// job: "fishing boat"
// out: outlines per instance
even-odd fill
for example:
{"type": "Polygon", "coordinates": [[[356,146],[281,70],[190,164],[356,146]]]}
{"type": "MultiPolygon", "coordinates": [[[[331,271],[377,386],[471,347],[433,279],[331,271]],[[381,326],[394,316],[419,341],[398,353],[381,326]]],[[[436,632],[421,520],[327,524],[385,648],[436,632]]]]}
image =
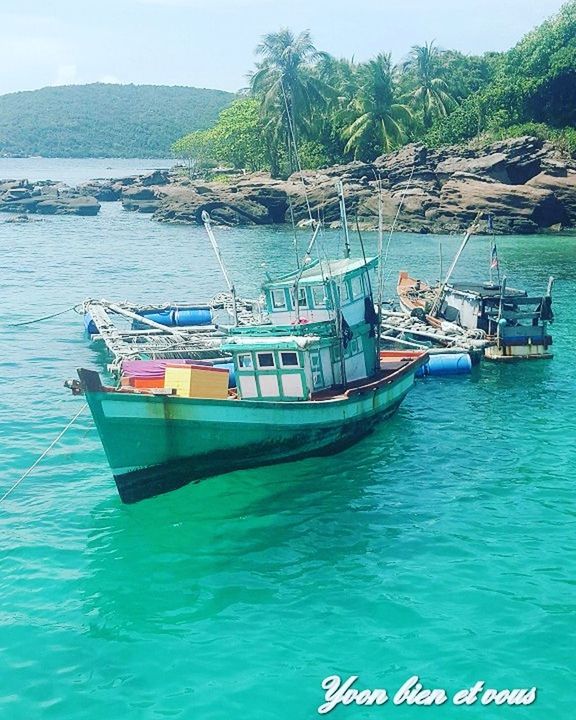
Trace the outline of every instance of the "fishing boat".
{"type": "Polygon", "coordinates": [[[424,322],[437,330],[458,327],[468,332],[477,333],[479,338],[485,341],[484,357],[491,360],[504,361],[523,359],[551,358],[552,338],[548,331],[548,325],[553,322],[552,297],[553,277],[549,278],[546,291],[540,295],[530,295],[527,291],[508,287],[506,276],[501,279],[496,244],[492,243],[489,280],[483,283],[463,282],[450,282],[451,277],[458,261],[470,237],[476,229],[476,223],[467,232],[443,281],[433,287],[403,271],[398,276],[397,293],[401,311],[424,322]],[[493,271],[497,271],[497,278],[493,278],[493,271]]]}
{"type": "Polygon", "coordinates": [[[163,374],[151,382],[139,383],[132,377],[115,387],[104,386],[97,371],[79,369],[80,389],[85,395],[100,436],[122,501],[131,503],[179,488],[193,481],[221,473],[338,451],[371,432],[377,423],[392,415],[412,386],[418,369],[427,362],[426,351],[379,351],[370,275],[377,259],[347,258],[330,262],[311,261],[291,275],[267,282],[264,288],[266,302],[278,324],[231,328],[220,349],[232,358],[236,388],[229,388],[229,369],[187,362],[165,363],[163,374]]]}

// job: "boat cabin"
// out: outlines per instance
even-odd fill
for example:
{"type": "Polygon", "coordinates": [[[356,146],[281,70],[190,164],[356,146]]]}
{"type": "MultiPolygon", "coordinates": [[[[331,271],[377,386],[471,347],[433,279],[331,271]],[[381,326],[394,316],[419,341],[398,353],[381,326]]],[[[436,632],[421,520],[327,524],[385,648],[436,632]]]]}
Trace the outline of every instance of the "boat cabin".
{"type": "Polygon", "coordinates": [[[343,338],[336,333],[335,322],[328,322],[289,326],[266,326],[269,330],[263,332],[263,328],[236,328],[222,349],[233,357],[238,396],[243,399],[286,401],[305,400],[311,399],[314,394],[374,375],[377,368],[377,358],[376,339],[371,325],[362,323],[355,327],[351,335],[343,338]]]}
{"type": "Polygon", "coordinates": [[[448,321],[457,323],[465,328],[482,330],[497,339],[497,347],[486,351],[488,357],[549,357],[548,349],[552,342],[552,338],[548,333],[547,324],[553,320],[550,290],[543,296],[529,296],[526,291],[489,284],[456,283],[447,287],[440,310],[441,316],[448,321]]]}
{"type": "Polygon", "coordinates": [[[332,320],[335,315],[335,309],[340,308],[347,323],[351,326],[365,321],[367,302],[373,307],[372,294],[373,282],[369,273],[376,267],[377,259],[350,258],[327,261],[312,260],[304,268],[264,284],[265,306],[271,322],[275,325],[285,325],[332,320]]]}

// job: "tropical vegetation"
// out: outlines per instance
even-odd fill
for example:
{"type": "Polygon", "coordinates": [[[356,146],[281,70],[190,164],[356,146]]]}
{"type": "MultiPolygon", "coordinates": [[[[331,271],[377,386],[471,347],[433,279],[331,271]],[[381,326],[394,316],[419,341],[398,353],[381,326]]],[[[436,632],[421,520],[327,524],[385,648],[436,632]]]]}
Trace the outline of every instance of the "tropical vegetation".
{"type": "Polygon", "coordinates": [[[383,52],[365,62],[336,58],[316,48],[308,31],[297,34],[287,29],[265,35],[256,49],[257,63],[244,96],[223,111],[210,131],[190,133],[172,147],[177,156],[192,159],[198,166],[221,165],[237,168],[270,170],[274,175],[288,175],[300,167],[311,168],[358,159],[369,160],[414,140],[432,146],[465,142],[482,143],[523,134],[533,134],[553,141],[571,153],[576,153],[576,0],[569,0],[557,14],[527,35],[510,51],[473,56],[441,48],[433,41],[413,46],[406,60],[394,65],[389,54],[383,52]]]}

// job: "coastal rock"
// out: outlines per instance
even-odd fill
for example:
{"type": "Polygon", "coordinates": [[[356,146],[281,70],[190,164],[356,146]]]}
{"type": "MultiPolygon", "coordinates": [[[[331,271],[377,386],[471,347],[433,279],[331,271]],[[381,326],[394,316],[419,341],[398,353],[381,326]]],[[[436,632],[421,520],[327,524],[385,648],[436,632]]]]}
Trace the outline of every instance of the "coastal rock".
{"type": "Polygon", "coordinates": [[[122,192],[122,186],[115,181],[102,179],[90,181],[77,186],[76,190],[80,195],[94,197],[101,202],[112,202],[120,199],[122,192]]]}
{"type": "Polygon", "coordinates": [[[183,186],[175,185],[166,187],[163,193],[160,207],[155,213],[154,218],[166,222],[189,222],[201,224],[202,212],[207,211],[216,223],[227,225],[250,224],[270,224],[274,222],[274,214],[270,212],[270,204],[254,200],[254,193],[249,190],[231,189],[218,183],[213,183],[203,187],[199,193],[194,186],[183,186]]]}
{"type": "Polygon", "coordinates": [[[547,172],[541,173],[528,181],[527,186],[542,189],[552,192],[562,206],[565,215],[561,222],[567,226],[576,226],[576,172],[572,172],[563,176],[552,175],[547,172]]]}
{"type": "Polygon", "coordinates": [[[311,218],[320,218],[327,226],[336,226],[341,220],[336,182],[343,180],[349,222],[353,225],[357,220],[364,227],[378,227],[378,194],[380,190],[385,224],[390,226],[396,218],[396,229],[415,232],[459,232],[466,228],[479,212],[493,214],[495,231],[503,233],[532,233],[554,226],[570,227],[576,224],[572,160],[564,158],[548,144],[535,138],[526,137],[497,142],[483,149],[471,147],[430,149],[420,144],[412,144],[370,163],[358,162],[294,174],[286,180],[273,179],[266,173],[241,174],[218,182],[193,180],[172,174],[163,175],[160,185],[146,185],[138,179],[122,189],[122,205],[128,210],[153,213],[159,221],[201,223],[202,211],[209,212],[214,222],[228,225],[251,224],[274,224],[294,221],[297,225],[308,226],[311,218]]]}
{"type": "Polygon", "coordinates": [[[144,213],[154,213],[160,208],[161,202],[160,198],[152,187],[145,187],[138,185],[134,185],[122,190],[121,196],[123,209],[144,213]]]}
{"type": "Polygon", "coordinates": [[[74,188],[50,180],[32,184],[25,180],[0,180],[0,211],[22,214],[36,213],[89,215],[98,212],[100,201],[121,200],[124,210],[150,214],[158,221],[202,224],[202,211],[209,212],[214,222],[226,225],[257,225],[291,223],[308,227],[311,218],[319,219],[328,226],[336,226],[341,222],[337,183],[343,181],[348,217],[351,227],[357,222],[364,228],[378,228],[379,196],[387,228],[396,220],[396,230],[415,232],[461,232],[479,213],[491,213],[496,233],[530,233],[555,228],[576,227],[576,160],[564,156],[550,144],[533,137],[522,137],[497,142],[483,148],[472,145],[434,149],[415,143],[378,158],[372,163],[357,161],[325,168],[295,173],[287,179],[274,179],[267,173],[235,172],[225,176],[220,173],[217,180],[192,178],[180,171],[159,170],[112,180],[94,180],[74,188]]]}
{"type": "Polygon", "coordinates": [[[21,215],[16,215],[8,217],[4,221],[5,223],[18,224],[27,224],[33,222],[41,222],[41,219],[25,214],[21,215]]]}
{"type": "Polygon", "coordinates": [[[169,184],[171,177],[171,171],[167,170],[155,170],[138,178],[138,183],[146,187],[149,186],[159,186],[169,184]]]}
{"type": "Polygon", "coordinates": [[[491,153],[484,156],[473,158],[466,158],[457,156],[448,158],[438,163],[435,168],[434,172],[440,183],[442,184],[453,177],[457,173],[495,180],[499,182],[510,183],[510,178],[507,169],[506,156],[502,153],[491,153]]]}
{"type": "Polygon", "coordinates": [[[477,213],[492,214],[494,221],[494,227],[497,232],[516,233],[531,233],[563,221],[564,209],[554,194],[547,190],[526,186],[520,186],[501,183],[487,183],[475,180],[457,180],[446,181],[441,190],[437,211],[429,217],[453,230],[463,230],[472,223],[477,213]]]}
{"type": "Polygon", "coordinates": [[[31,183],[26,180],[18,181],[0,181],[0,212],[14,213],[18,215],[27,214],[61,214],[84,215],[96,215],[100,209],[100,205],[94,197],[81,195],[65,184],[52,181],[42,181],[35,183],[31,183]]]}
{"type": "Polygon", "coordinates": [[[94,216],[99,212],[101,205],[94,197],[78,197],[62,197],[39,199],[36,206],[35,212],[42,214],[68,214],[84,216],[94,216]]]}

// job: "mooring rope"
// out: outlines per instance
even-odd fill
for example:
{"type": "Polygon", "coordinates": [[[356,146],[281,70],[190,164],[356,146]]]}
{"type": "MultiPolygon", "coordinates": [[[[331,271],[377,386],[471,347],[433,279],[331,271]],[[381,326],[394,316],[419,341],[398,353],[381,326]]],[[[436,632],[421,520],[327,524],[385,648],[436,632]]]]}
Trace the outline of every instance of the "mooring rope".
{"type": "Polygon", "coordinates": [[[74,305],[61,311],[45,316],[17,323],[11,323],[7,326],[12,327],[17,327],[37,323],[46,320],[54,318],[76,309],[79,305],[74,305]]]}
{"type": "Polygon", "coordinates": [[[26,477],[28,477],[35,468],[58,442],[81,414],[87,407],[87,403],[84,403],[80,409],[47,448],[28,469],[4,494],[0,499],[0,504],[15,490],[26,477]]]}

